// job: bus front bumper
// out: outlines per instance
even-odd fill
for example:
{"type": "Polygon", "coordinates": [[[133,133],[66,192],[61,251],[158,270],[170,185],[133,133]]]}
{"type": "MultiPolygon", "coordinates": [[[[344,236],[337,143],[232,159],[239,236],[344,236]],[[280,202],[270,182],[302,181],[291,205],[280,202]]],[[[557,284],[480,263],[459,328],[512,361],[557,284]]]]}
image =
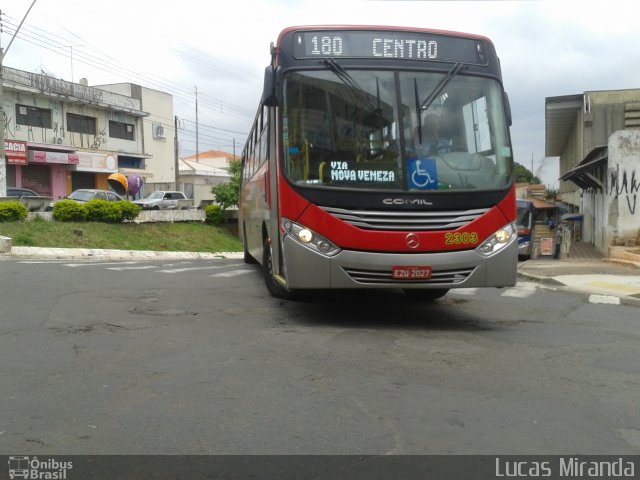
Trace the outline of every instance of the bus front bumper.
{"type": "Polygon", "coordinates": [[[508,287],[515,285],[517,273],[518,245],[516,237],[492,256],[484,256],[474,250],[433,253],[386,253],[343,250],[332,257],[326,257],[285,236],[283,240],[283,250],[287,288],[292,290],[303,289],[325,289],[388,288],[418,289],[435,288],[508,287]],[[432,278],[415,281],[396,280],[392,278],[392,270],[394,266],[432,267],[432,278]]]}

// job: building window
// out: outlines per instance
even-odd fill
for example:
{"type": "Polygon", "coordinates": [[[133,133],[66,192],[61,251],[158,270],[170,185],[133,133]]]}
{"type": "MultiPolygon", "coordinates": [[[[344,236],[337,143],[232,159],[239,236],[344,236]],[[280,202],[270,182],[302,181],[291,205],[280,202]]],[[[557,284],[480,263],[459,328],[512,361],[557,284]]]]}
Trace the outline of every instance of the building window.
{"type": "Polygon", "coordinates": [[[67,131],[95,135],[96,133],[96,118],[92,117],[84,116],[71,113],[67,113],[67,131]]]}
{"type": "Polygon", "coordinates": [[[46,109],[30,106],[16,104],[16,120],[17,124],[45,128],[52,128],[52,113],[50,109],[46,109]]]}
{"type": "Polygon", "coordinates": [[[134,140],[134,125],[120,122],[113,121],[109,121],[109,136],[112,138],[116,138],[128,140],[134,140]]]}
{"type": "Polygon", "coordinates": [[[118,164],[119,168],[123,168],[144,169],[145,165],[144,159],[140,158],[123,156],[118,156],[118,164]]]}

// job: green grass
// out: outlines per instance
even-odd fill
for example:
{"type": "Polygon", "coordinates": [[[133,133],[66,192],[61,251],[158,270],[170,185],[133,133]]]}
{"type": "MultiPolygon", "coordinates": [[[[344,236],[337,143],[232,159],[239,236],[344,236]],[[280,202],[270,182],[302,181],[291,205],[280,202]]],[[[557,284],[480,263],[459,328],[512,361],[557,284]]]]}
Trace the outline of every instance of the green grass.
{"type": "Polygon", "coordinates": [[[125,224],[111,224],[95,222],[50,222],[38,220],[23,222],[0,222],[0,235],[11,237],[13,246],[26,246],[64,248],[83,248],[170,251],[213,252],[241,251],[241,247],[234,223],[217,226],[194,222],[125,224]]]}

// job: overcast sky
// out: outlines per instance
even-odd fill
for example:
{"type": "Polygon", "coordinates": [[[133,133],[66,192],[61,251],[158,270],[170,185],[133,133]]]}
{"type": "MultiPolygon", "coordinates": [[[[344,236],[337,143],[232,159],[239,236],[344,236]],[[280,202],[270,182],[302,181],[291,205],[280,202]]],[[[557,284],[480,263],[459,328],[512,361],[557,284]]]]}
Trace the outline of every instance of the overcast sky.
{"type": "MultiPolygon", "coordinates": [[[[516,161],[531,169],[548,185],[557,186],[558,168],[556,159],[544,159],[544,97],[582,93],[591,90],[610,90],[640,88],[640,29],[635,1],[612,1],[594,3],[567,0],[531,1],[468,1],[238,0],[223,2],[144,0],[111,0],[107,2],[88,2],[84,0],[37,0],[3,62],[6,66],[32,72],[45,72],[69,81],[86,77],[91,85],[120,82],[136,83],[174,94],[174,112],[181,120],[181,157],[195,152],[195,102],[198,89],[199,150],[219,149],[231,152],[234,138],[238,154],[254,117],[261,91],[263,71],[269,60],[269,46],[283,28],[293,25],[342,24],[392,25],[453,30],[484,35],[492,40],[501,59],[505,88],[509,95],[513,114],[512,139],[516,161]]],[[[33,0],[2,0],[3,26],[1,45],[4,49],[33,0]]]]}

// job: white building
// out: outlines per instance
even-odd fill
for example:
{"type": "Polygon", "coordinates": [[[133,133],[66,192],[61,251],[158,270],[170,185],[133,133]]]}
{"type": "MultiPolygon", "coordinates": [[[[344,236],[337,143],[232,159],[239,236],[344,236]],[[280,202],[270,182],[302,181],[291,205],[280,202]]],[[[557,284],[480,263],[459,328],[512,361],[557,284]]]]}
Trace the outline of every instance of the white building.
{"type": "Polygon", "coordinates": [[[640,89],[629,90],[584,92],[584,94],[547,98],[545,108],[545,155],[560,157],[560,195],[569,212],[582,213],[581,240],[592,244],[605,255],[609,256],[609,246],[636,245],[640,239],[640,150],[640,89]]]}
{"type": "Polygon", "coordinates": [[[174,141],[175,135],[175,128],[173,108],[173,98],[170,94],[128,83],[95,86],[97,88],[140,100],[140,109],[148,113],[141,121],[142,136],[141,134],[142,150],[145,154],[143,161],[139,161],[134,158],[126,160],[120,163],[120,171],[127,176],[131,174],[137,174],[143,176],[146,184],[175,182],[176,178],[175,169],[176,165],[174,141]]]}
{"type": "Polygon", "coordinates": [[[2,104],[5,117],[3,121],[7,162],[7,186],[25,187],[54,198],[61,198],[76,188],[108,188],[107,177],[119,171],[127,176],[135,173],[149,180],[175,180],[175,167],[172,124],[166,120],[173,118],[173,96],[130,84],[90,87],[85,80],[78,84],[43,75],[13,69],[5,66],[3,70],[3,89],[2,104]],[[164,135],[154,135],[154,124],[164,127],[164,135]]]}
{"type": "Polygon", "coordinates": [[[185,192],[188,196],[193,195],[194,205],[198,207],[202,202],[206,203],[211,202],[215,199],[210,189],[217,184],[230,182],[231,177],[229,170],[229,163],[235,159],[238,160],[240,158],[226,152],[211,150],[183,158],[180,162],[180,181],[183,186],[185,192]]]}

